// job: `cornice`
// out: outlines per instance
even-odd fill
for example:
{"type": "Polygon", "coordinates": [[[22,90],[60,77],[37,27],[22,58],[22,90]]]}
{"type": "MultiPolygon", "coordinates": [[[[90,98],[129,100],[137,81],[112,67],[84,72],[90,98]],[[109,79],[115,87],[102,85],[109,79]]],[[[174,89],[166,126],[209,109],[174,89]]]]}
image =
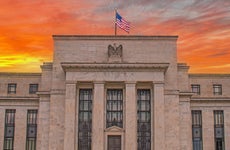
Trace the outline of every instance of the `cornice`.
{"type": "Polygon", "coordinates": [[[53,67],[53,63],[51,62],[44,62],[42,66],[41,64],[40,67],[42,70],[51,71],[53,67]]]}
{"type": "Polygon", "coordinates": [[[229,101],[230,103],[230,97],[191,97],[191,101],[229,101]]]}
{"type": "Polygon", "coordinates": [[[15,77],[41,77],[41,73],[27,73],[13,72],[0,72],[0,76],[6,76],[10,77],[8,76],[15,77]]]}
{"type": "Polygon", "coordinates": [[[155,71],[166,72],[167,69],[169,65],[169,63],[76,63],[62,62],[61,65],[63,69],[65,72],[80,71],[100,71],[104,72],[105,71],[134,71],[138,72],[143,71],[155,71]]]}
{"type": "Polygon", "coordinates": [[[180,91],[179,94],[180,97],[192,97],[192,96],[194,93],[186,91],[180,91]]]}
{"type": "Polygon", "coordinates": [[[5,101],[9,100],[22,101],[22,100],[25,101],[35,101],[39,100],[39,97],[17,97],[19,96],[16,97],[2,96],[1,95],[0,100],[7,100],[5,101]]]}
{"type": "Polygon", "coordinates": [[[49,97],[50,95],[50,91],[39,91],[35,93],[40,97],[49,97]]]}
{"type": "Polygon", "coordinates": [[[161,35],[151,36],[147,36],[133,35],[129,36],[121,35],[117,36],[111,35],[53,35],[53,39],[56,40],[177,40],[178,38],[178,36],[165,36],[161,35]]]}
{"type": "Polygon", "coordinates": [[[205,78],[211,78],[209,77],[214,78],[221,78],[225,77],[230,78],[230,74],[189,74],[189,78],[202,78],[200,77],[205,78]]]}
{"type": "Polygon", "coordinates": [[[178,70],[183,70],[188,71],[190,67],[189,65],[188,67],[186,63],[178,63],[177,66],[178,70]]]}

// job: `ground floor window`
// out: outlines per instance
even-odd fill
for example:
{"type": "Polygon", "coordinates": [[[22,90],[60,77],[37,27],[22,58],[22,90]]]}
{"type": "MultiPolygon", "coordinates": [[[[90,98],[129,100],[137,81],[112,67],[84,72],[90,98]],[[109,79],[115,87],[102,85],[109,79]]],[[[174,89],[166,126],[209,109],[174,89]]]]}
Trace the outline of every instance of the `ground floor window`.
{"type": "Polygon", "coordinates": [[[5,112],[5,125],[4,140],[4,150],[13,150],[14,148],[14,138],[15,122],[15,114],[16,110],[14,109],[7,109],[5,112]]]}
{"type": "Polygon", "coordinates": [[[138,89],[137,92],[137,136],[138,150],[150,150],[151,148],[151,93],[149,89],[138,89]]]}
{"type": "Polygon", "coordinates": [[[193,150],[202,150],[202,114],[200,110],[192,110],[192,134],[193,146],[193,150]]]}
{"type": "Polygon", "coordinates": [[[28,110],[27,115],[27,130],[26,145],[26,150],[36,150],[36,146],[37,132],[37,112],[39,111],[35,110],[28,110]]]}
{"type": "Polygon", "coordinates": [[[78,150],[91,150],[91,146],[92,122],[92,89],[80,89],[79,92],[79,106],[78,123],[78,150]]]}
{"type": "Polygon", "coordinates": [[[225,148],[224,144],[225,146],[224,142],[225,144],[224,139],[224,112],[221,110],[214,110],[214,125],[215,141],[215,150],[223,150],[225,149],[224,146],[225,148]]]}

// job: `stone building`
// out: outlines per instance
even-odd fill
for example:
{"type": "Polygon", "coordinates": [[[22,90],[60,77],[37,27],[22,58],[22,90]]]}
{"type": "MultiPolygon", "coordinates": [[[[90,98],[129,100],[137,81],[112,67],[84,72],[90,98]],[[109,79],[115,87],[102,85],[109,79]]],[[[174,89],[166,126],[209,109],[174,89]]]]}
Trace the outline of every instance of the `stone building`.
{"type": "Polygon", "coordinates": [[[177,36],[88,36],[54,35],[54,53],[53,62],[41,64],[41,73],[0,73],[0,149],[9,150],[92,150],[206,150],[225,150],[230,149],[230,74],[188,74],[189,66],[177,62],[177,36]]]}

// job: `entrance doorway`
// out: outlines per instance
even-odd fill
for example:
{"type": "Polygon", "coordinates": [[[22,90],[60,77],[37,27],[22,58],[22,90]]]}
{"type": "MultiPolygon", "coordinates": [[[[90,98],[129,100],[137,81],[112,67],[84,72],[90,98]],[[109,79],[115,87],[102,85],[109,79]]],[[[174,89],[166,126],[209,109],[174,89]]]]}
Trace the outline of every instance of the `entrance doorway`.
{"type": "Polygon", "coordinates": [[[121,136],[119,135],[109,135],[108,138],[108,150],[121,150],[121,136]]]}

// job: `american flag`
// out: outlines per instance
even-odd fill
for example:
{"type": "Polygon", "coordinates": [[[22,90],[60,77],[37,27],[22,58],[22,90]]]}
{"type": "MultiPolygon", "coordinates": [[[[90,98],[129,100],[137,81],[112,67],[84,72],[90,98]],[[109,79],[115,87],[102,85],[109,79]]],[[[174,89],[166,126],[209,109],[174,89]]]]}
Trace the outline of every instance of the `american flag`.
{"type": "Polygon", "coordinates": [[[128,33],[129,33],[130,27],[130,22],[128,22],[124,19],[120,16],[122,15],[119,15],[116,11],[116,22],[115,22],[117,26],[118,26],[122,29],[128,33]]]}

